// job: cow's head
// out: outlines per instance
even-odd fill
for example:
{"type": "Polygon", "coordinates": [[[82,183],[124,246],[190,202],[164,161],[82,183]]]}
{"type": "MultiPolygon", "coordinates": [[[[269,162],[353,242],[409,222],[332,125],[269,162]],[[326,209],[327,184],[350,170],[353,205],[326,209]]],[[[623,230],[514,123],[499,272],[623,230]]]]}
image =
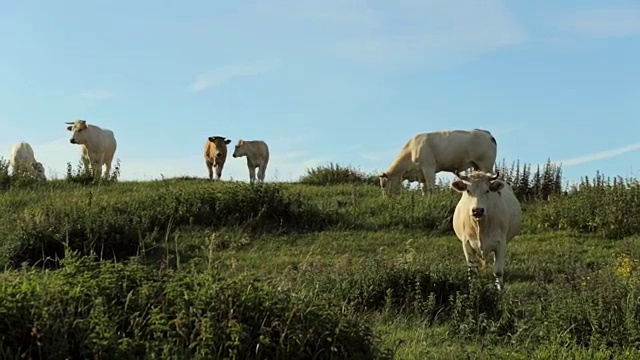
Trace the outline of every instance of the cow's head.
{"type": "Polygon", "coordinates": [[[402,178],[394,173],[384,172],[379,175],[380,188],[381,186],[384,196],[388,193],[392,195],[400,192],[402,183],[402,178]]]}
{"type": "Polygon", "coordinates": [[[39,162],[35,162],[32,164],[34,171],[35,169],[36,177],[41,180],[46,180],[45,171],[44,166],[39,162]]]}
{"type": "Polygon", "coordinates": [[[469,210],[469,215],[477,219],[484,217],[490,210],[491,205],[496,197],[500,197],[500,191],[504,188],[505,184],[502,180],[498,180],[499,175],[498,171],[494,174],[477,171],[472,172],[467,176],[459,174],[456,170],[455,174],[458,177],[451,182],[451,187],[462,194],[461,201],[466,203],[469,210]]]}
{"type": "Polygon", "coordinates": [[[71,125],[67,127],[67,130],[72,132],[72,135],[70,139],[70,143],[75,144],[86,144],[88,139],[87,132],[88,126],[85,120],[76,120],[73,122],[64,122],[71,125]]]}
{"type": "Polygon", "coordinates": [[[212,136],[208,137],[208,141],[213,145],[213,150],[211,153],[215,159],[220,159],[226,156],[227,152],[227,145],[232,141],[223,137],[217,136],[212,136]]]}
{"type": "Polygon", "coordinates": [[[247,155],[247,151],[244,140],[239,140],[235,146],[234,152],[232,156],[235,158],[245,156],[247,155]]]}

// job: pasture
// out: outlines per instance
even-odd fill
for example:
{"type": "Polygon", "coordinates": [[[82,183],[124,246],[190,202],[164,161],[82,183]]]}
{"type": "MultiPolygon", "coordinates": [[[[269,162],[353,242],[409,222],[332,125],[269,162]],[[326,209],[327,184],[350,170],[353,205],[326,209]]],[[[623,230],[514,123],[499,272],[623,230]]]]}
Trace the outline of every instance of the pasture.
{"type": "Polygon", "coordinates": [[[586,178],[576,187],[562,187],[561,169],[550,165],[538,172],[519,165],[510,168],[503,165],[501,171],[523,203],[523,232],[509,244],[505,269],[505,293],[496,291],[490,269],[469,284],[461,246],[451,227],[451,215],[460,196],[444,184],[433,196],[422,197],[419,191],[405,191],[399,198],[382,198],[377,177],[336,165],[311,170],[296,183],[249,184],[191,179],[169,179],[147,182],[108,182],[89,184],[71,169],[67,178],[42,183],[12,178],[0,169],[1,204],[4,212],[0,222],[0,264],[3,268],[0,290],[0,359],[18,359],[23,353],[32,358],[53,359],[78,358],[115,359],[154,358],[209,359],[631,359],[640,358],[640,185],[633,179],[586,178]]]}

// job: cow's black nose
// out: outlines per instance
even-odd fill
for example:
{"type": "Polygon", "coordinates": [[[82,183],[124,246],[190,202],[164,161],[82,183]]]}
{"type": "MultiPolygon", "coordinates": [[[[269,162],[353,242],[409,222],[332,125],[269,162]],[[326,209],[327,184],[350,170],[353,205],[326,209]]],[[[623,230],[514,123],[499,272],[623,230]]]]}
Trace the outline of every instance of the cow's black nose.
{"type": "Polygon", "coordinates": [[[472,215],[475,217],[482,217],[484,214],[484,208],[481,208],[477,207],[472,209],[472,215]]]}
{"type": "Polygon", "coordinates": [[[70,143],[75,144],[75,140],[74,139],[70,139],[70,143]]]}

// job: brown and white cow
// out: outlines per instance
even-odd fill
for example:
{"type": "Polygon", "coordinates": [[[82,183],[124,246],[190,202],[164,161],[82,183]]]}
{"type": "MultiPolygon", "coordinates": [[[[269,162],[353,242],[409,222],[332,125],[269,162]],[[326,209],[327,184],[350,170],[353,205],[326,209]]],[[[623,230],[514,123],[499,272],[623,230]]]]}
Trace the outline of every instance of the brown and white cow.
{"type": "Polygon", "coordinates": [[[72,133],[69,143],[81,145],[81,159],[86,170],[91,169],[94,180],[99,180],[102,175],[102,167],[105,166],[105,175],[109,177],[114,156],[117,147],[117,143],[113,132],[95,125],[89,124],[84,120],[76,120],[73,122],[64,122],[69,125],[66,129],[72,133]]]}
{"type": "Polygon", "coordinates": [[[416,166],[420,168],[425,180],[424,185],[429,193],[435,189],[436,173],[443,171],[451,172],[463,171],[472,167],[476,170],[488,172],[493,170],[497,153],[497,142],[489,131],[478,129],[470,130],[447,130],[416,134],[404,145],[400,153],[385,172],[379,175],[383,189],[383,194],[390,193],[396,193],[401,189],[402,175],[416,166]]]}
{"type": "Polygon", "coordinates": [[[456,173],[457,179],[452,180],[451,187],[462,195],[455,209],[453,217],[453,228],[456,235],[461,240],[468,269],[468,275],[470,279],[472,274],[477,274],[479,262],[483,267],[492,252],[494,255],[494,266],[493,271],[498,289],[503,291],[505,283],[503,279],[507,245],[521,230],[522,212],[520,203],[513,193],[511,186],[498,178],[499,174],[495,174],[475,171],[466,176],[456,173]]]}
{"type": "Polygon", "coordinates": [[[236,145],[233,155],[234,158],[246,156],[246,158],[250,179],[250,183],[254,183],[256,180],[256,174],[255,169],[258,168],[258,172],[257,177],[259,182],[264,182],[265,174],[269,159],[269,149],[267,143],[261,140],[251,140],[247,141],[243,140],[239,140],[236,145]]]}
{"type": "Polygon", "coordinates": [[[208,170],[209,178],[211,180],[221,180],[222,171],[227,157],[227,146],[232,140],[219,136],[212,136],[207,139],[204,150],[205,163],[208,170]],[[216,178],[213,177],[213,168],[215,168],[216,178]]]}

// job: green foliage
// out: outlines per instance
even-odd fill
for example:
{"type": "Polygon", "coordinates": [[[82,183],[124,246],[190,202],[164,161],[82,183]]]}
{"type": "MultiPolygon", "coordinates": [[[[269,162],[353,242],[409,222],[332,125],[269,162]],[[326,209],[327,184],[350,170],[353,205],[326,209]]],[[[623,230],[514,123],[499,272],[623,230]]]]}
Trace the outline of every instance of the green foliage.
{"type": "Polygon", "coordinates": [[[158,181],[147,185],[121,184],[103,188],[88,187],[55,189],[43,196],[32,197],[20,192],[8,193],[3,200],[12,211],[0,222],[0,232],[5,240],[0,245],[0,262],[15,266],[24,261],[31,264],[46,257],[54,259],[63,255],[62,248],[65,243],[72,249],[86,254],[95,251],[105,258],[120,258],[137,254],[140,245],[152,245],[158,240],[182,226],[199,226],[214,230],[240,225],[245,231],[256,232],[268,231],[273,232],[320,230],[331,222],[331,218],[298,198],[286,195],[278,185],[264,184],[252,186],[248,184],[227,184],[202,181],[185,184],[174,181],[158,181]]]}
{"type": "Polygon", "coordinates": [[[377,359],[371,329],[361,321],[327,302],[309,303],[285,293],[275,291],[260,282],[250,279],[228,279],[215,272],[186,269],[180,271],[156,270],[133,263],[128,265],[108,262],[96,262],[89,257],[67,256],[63,270],[43,274],[33,271],[4,272],[0,292],[0,350],[4,358],[23,356],[51,359],[84,358],[119,359],[152,358],[225,359],[327,359],[332,358],[377,359]]]}
{"type": "MultiPolygon", "coordinates": [[[[391,349],[404,355],[396,343],[380,342],[371,327],[373,319],[383,319],[385,330],[399,319],[415,321],[409,332],[425,329],[417,344],[436,333],[430,344],[447,350],[436,355],[460,357],[475,353],[459,344],[479,344],[478,354],[500,357],[512,350],[515,358],[550,358],[578,356],[634,358],[640,348],[640,289],[637,239],[624,239],[640,233],[640,184],[636,179],[607,178],[600,174],[563,189],[560,168],[549,162],[536,173],[518,164],[500,171],[524,204],[523,235],[509,245],[505,277],[507,292],[496,292],[490,269],[469,283],[460,246],[451,229],[451,219],[460,195],[445,186],[424,198],[419,191],[407,191],[397,197],[383,197],[375,178],[367,186],[366,175],[336,175],[352,168],[329,165],[326,174],[300,184],[249,184],[184,178],[145,182],[104,181],[96,185],[80,179],[80,169],[66,180],[28,183],[14,178],[0,159],[0,205],[5,210],[0,220],[0,266],[14,267],[0,275],[0,358],[17,358],[24,352],[33,358],[152,358],[384,358],[391,349]],[[57,270],[36,270],[47,256],[57,270]],[[167,257],[160,259],[146,249],[161,247],[167,257]],[[612,248],[625,250],[625,262],[612,256],[612,248]],[[103,261],[97,259],[131,259],[130,263],[103,261]],[[24,262],[38,267],[15,270],[24,262]],[[448,348],[443,339],[456,343],[448,348]],[[70,249],[78,253],[65,258],[70,249]]],[[[438,358],[434,353],[421,353],[413,358],[438,358]]]]}
{"type": "Polygon", "coordinates": [[[640,233],[640,185],[636,179],[625,180],[620,177],[609,179],[598,173],[591,182],[587,177],[564,196],[549,202],[540,203],[531,212],[529,223],[531,227],[550,229],[571,230],[583,233],[591,233],[599,235],[603,238],[618,239],[640,233]]]}
{"type": "MultiPolygon", "coordinates": [[[[84,166],[84,164],[80,159],[77,164],[75,171],[69,161],[67,164],[66,175],[65,180],[72,183],[76,183],[84,185],[90,184],[94,182],[93,176],[90,169],[84,166]]],[[[120,161],[121,160],[117,159],[111,170],[111,174],[103,174],[102,178],[101,183],[108,182],[116,182],[120,175],[120,161]]]]}
{"type": "Polygon", "coordinates": [[[325,185],[358,184],[379,185],[378,175],[374,174],[366,174],[363,172],[350,166],[342,166],[338,164],[331,163],[327,166],[319,166],[315,168],[307,169],[305,174],[300,177],[299,183],[309,185],[325,185]]]}

